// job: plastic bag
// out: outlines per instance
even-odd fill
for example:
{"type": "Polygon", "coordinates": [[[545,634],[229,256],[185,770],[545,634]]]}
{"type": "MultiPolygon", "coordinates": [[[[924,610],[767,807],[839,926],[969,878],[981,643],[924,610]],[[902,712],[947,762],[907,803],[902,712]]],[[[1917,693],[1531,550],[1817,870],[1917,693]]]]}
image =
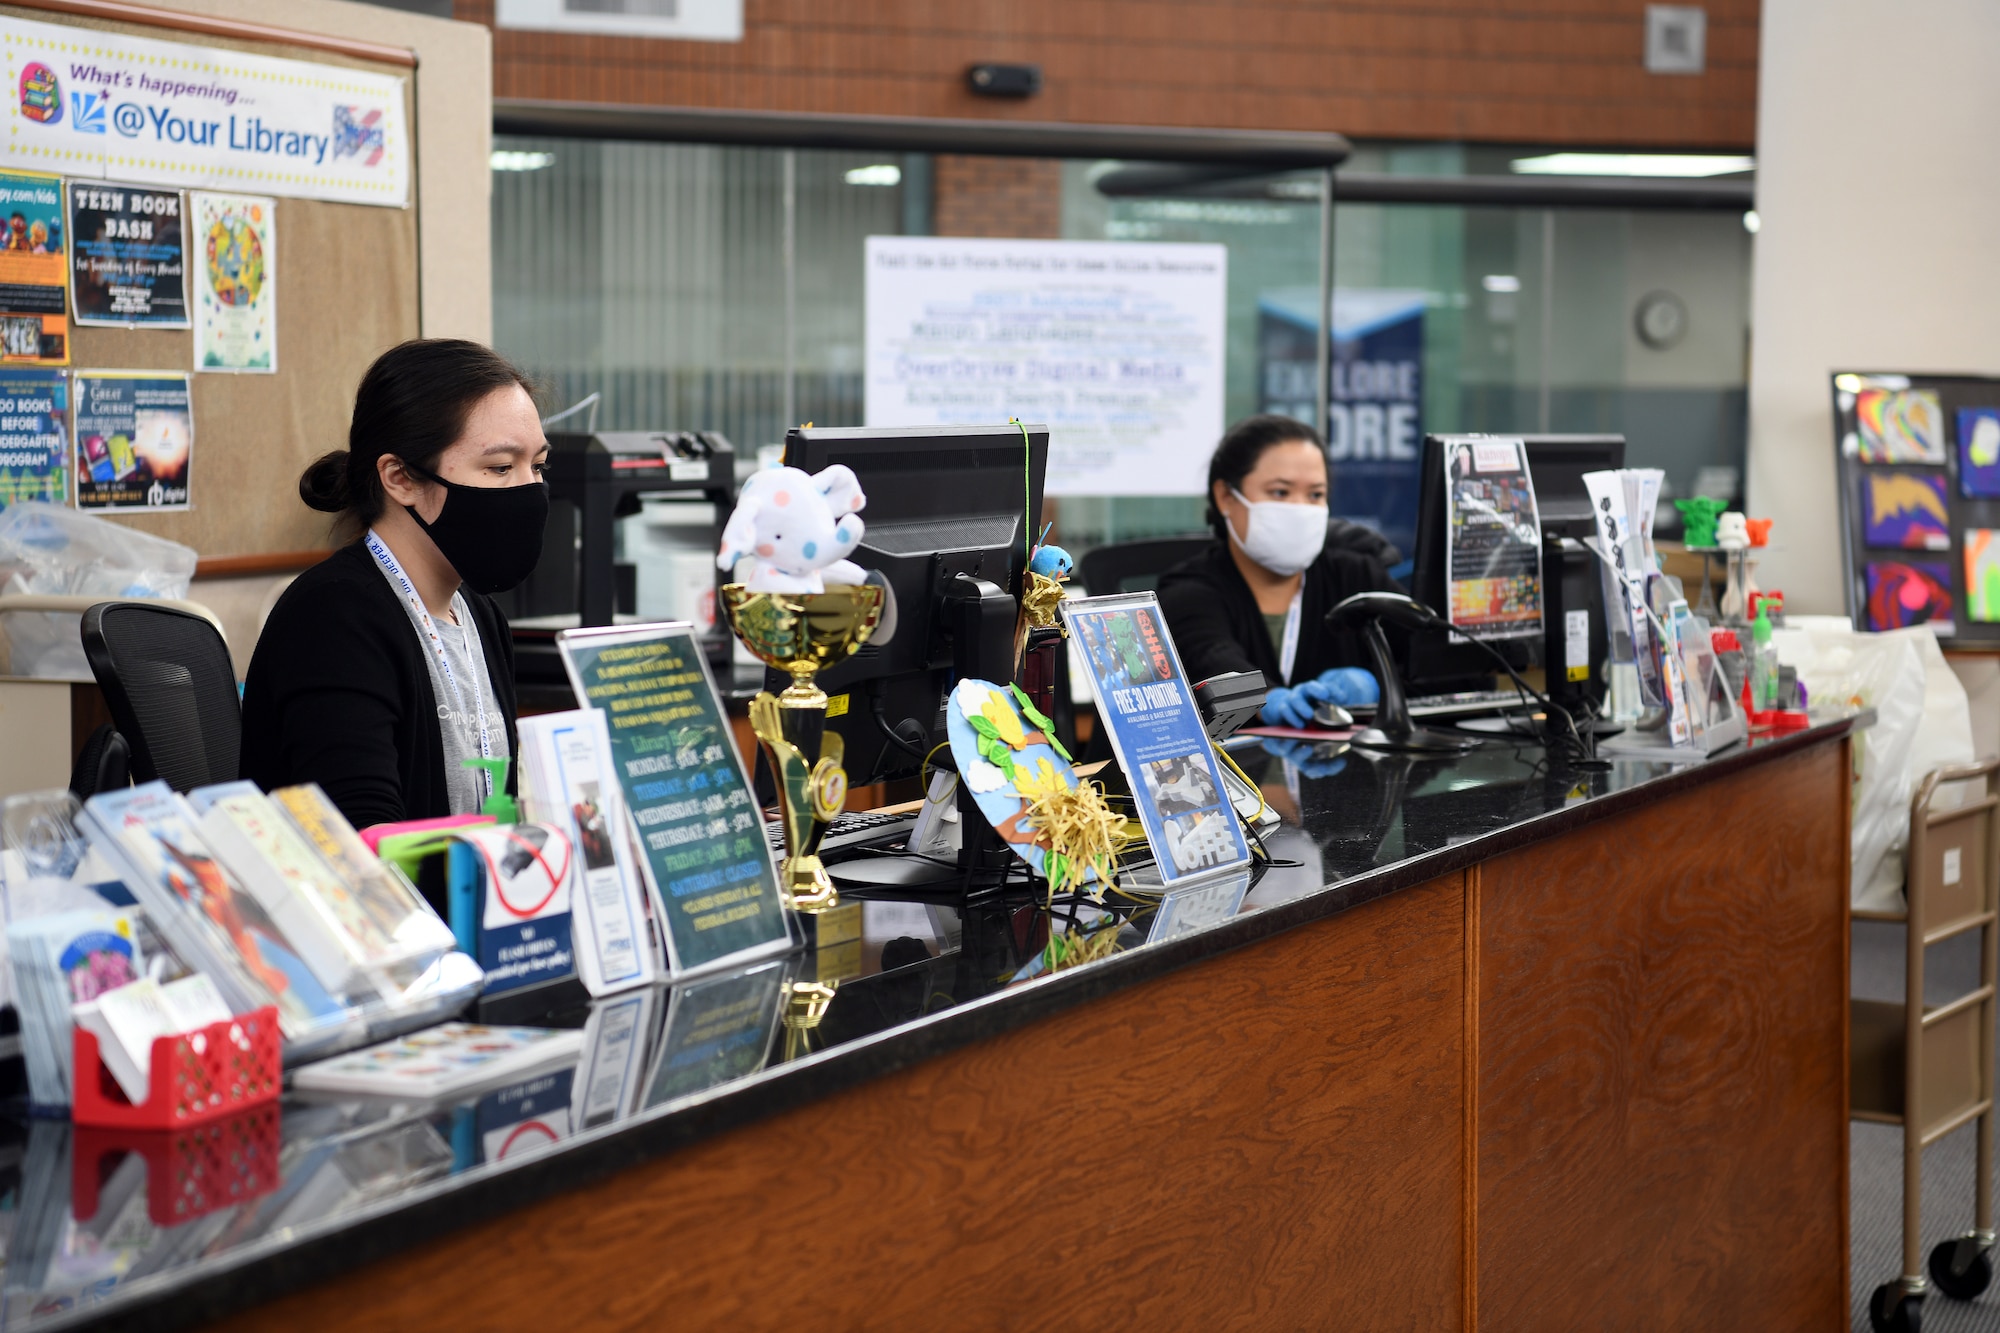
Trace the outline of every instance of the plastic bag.
{"type": "MultiPolygon", "coordinates": [[[[198,555],[192,548],[46,502],[21,502],[0,510],[0,593],[95,596],[109,598],[145,597],[186,598],[198,555]]],[[[8,650],[8,671],[14,675],[87,680],[92,677],[82,650],[76,614],[63,612],[10,612],[0,616],[8,650]]]]}
{"type": "MultiPolygon", "coordinates": [[[[1842,626],[1808,623],[1774,637],[1781,660],[1796,668],[1814,703],[1872,707],[1878,716],[1874,726],[1855,732],[1852,825],[1851,902],[1856,909],[1902,911],[1905,860],[1911,797],[1925,776],[1936,768],[1970,763],[1974,757],[1969,704],[1962,685],[1948,665],[1929,625],[1882,633],[1857,633],[1842,626]]],[[[1939,790],[1933,808],[1955,808],[1965,795],[1957,786],[1939,790]]]]}

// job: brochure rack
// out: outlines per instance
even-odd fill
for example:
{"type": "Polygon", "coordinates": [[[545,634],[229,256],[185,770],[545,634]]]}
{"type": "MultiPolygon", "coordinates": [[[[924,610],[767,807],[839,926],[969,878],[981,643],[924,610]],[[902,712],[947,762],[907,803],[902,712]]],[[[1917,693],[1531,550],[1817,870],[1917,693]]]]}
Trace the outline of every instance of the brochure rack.
{"type": "Polygon", "coordinates": [[[78,1127],[72,1161],[73,1216],[87,1222],[97,1212],[105,1158],[136,1152],[145,1160],[148,1220],[160,1227],[176,1226],[274,1191],[280,1183],[281,1118],[276,1101],[266,1101],[249,1109],[179,1132],[78,1127]]]}
{"type": "Polygon", "coordinates": [[[281,1086],[281,1036],[275,1007],[267,1007],[194,1032],[155,1039],[151,1052],[148,1098],[141,1104],[131,1104],[103,1062],[95,1035],[78,1027],[74,1034],[76,1075],[72,1119],[79,1126],[153,1130],[185,1130],[278,1098],[281,1086]]]}

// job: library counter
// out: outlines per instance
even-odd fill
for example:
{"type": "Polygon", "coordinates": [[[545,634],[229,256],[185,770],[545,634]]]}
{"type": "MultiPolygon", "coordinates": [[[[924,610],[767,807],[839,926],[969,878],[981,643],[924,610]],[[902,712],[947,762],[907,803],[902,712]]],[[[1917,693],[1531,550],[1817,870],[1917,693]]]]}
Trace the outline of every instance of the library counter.
{"type": "Polygon", "coordinates": [[[1236,752],[1285,821],[1267,840],[1274,860],[1232,919],[1179,936],[1124,908],[1115,953],[1051,975],[1035,973],[1052,917],[1025,897],[959,913],[873,901],[811,951],[740,973],[608,1001],[556,1021],[587,1027],[583,1061],[446,1108],[292,1098],[220,1139],[140,1146],[54,1121],[14,1127],[19,1171],[1,1304],[5,1328],[518,1328],[882,1326],[937,1317],[977,1326],[1831,1327],[1846,1321],[1847,822],[1852,719],[1835,720],[1680,767],[1619,758],[1608,773],[1561,773],[1540,749],[1495,742],[1450,760],[1251,747],[1236,752]],[[787,981],[838,981],[830,997],[787,981]]]}

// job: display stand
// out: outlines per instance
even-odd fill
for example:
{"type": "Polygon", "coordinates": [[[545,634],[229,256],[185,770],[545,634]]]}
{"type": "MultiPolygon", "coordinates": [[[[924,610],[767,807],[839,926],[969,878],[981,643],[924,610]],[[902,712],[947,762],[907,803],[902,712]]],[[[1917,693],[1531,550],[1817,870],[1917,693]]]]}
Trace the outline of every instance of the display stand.
{"type": "Polygon", "coordinates": [[[96,1035],[78,1027],[74,1032],[75,1091],[72,1118],[77,1125],[139,1130],[181,1130],[208,1123],[278,1097],[281,1089],[281,1036],[275,1007],[268,1006],[189,1033],[157,1038],[152,1045],[147,1099],[134,1106],[103,1063],[96,1035]]]}

